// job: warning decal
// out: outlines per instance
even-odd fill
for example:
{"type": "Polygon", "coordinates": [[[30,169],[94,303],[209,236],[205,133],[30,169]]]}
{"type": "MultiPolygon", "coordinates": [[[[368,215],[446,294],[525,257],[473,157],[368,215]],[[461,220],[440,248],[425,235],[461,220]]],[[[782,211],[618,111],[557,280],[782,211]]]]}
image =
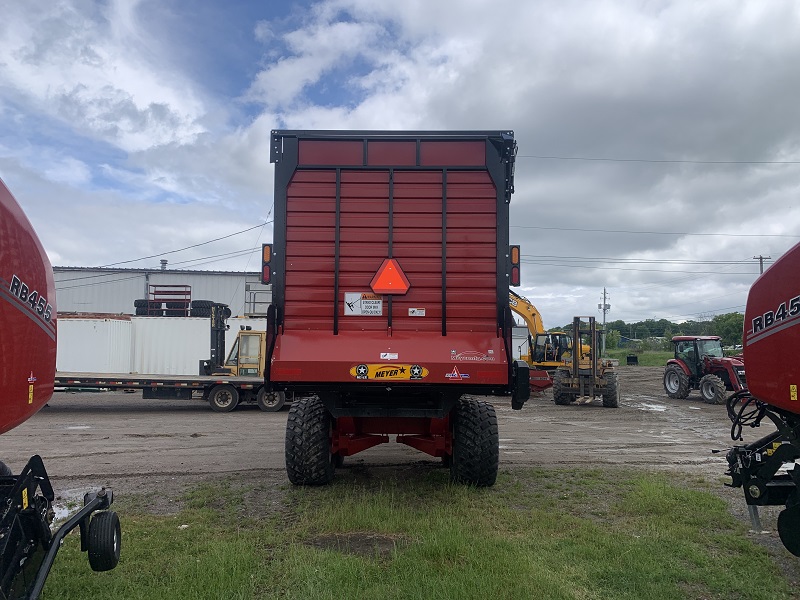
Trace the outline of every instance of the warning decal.
{"type": "Polygon", "coordinates": [[[345,292],[345,299],[344,312],[345,316],[361,315],[362,316],[383,316],[383,300],[381,296],[373,293],[349,292],[345,292]]]}

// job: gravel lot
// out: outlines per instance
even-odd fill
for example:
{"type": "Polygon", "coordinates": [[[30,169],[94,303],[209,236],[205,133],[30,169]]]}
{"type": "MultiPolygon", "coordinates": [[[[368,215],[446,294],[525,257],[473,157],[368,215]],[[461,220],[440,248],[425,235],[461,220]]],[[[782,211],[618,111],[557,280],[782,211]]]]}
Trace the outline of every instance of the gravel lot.
{"type": "MultiPolygon", "coordinates": [[[[16,471],[21,468],[31,453],[39,453],[55,480],[86,480],[127,490],[126,479],[169,477],[195,479],[224,473],[261,471],[285,482],[283,447],[287,411],[265,413],[252,406],[243,406],[230,413],[215,413],[201,400],[143,400],[140,393],[56,392],[48,406],[20,427],[0,437],[0,457],[16,471]]],[[[660,367],[619,367],[622,396],[619,409],[603,408],[599,399],[589,405],[555,406],[548,391],[527,403],[522,411],[511,411],[509,399],[491,398],[499,415],[502,469],[523,466],[599,465],[606,464],[698,470],[716,477],[725,471],[724,455],[711,452],[730,447],[729,423],[724,406],[705,405],[695,391],[687,400],[670,400],[663,391],[660,367]]],[[[368,469],[432,461],[427,456],[403,445],[390,442],[346,460],[368,469]]],[[[132,491],[142,486],[135,482],[132,491]]]]}
{"type": "MultiPolygon", "coordinates": [[[[151,510],[162,512],[177,508],[181,491],[195,482],[232,475],[246,487],[251,484],[266,503],[277,503],[288,484],[284,469],[284,429],[288,410],[268,414],[253,406],[243,406],[230,413],[215,413],[201,400],[143,400],[139,393],[56,393],[50,403],[28,422],[0,437],[0,457],[17,473],[33,453],[41,454],[57,493],[66,499],[81,497],[85,491],[107,485],[118,495],[152,496],[151,510]]],[[[686,400],[670,400],[662,390],[662,367],[619,367],[622,396],[619,409],[603,408],[599,399],[589,405],[555,406],[549,392],[528,402],[522,411],[512,411],[508,399],[493,399],[500,424],[501,470],[523,467],[615,466],[678,470],[701,476],[730,501],[731,510],[747,524],[748,520],[741,490],[724,489],[725,451],[731,444],[725,406],[704,405],[696,391],[686,400]]],[[[419,470],[441,468],[439,461],[403,445],[390,442],[347,459],[337,477],[410,475],[419,470]]],[[[773,531],[777,509],[761,509],[764,527],[773,531]]],[[[748,442],[768,432],[770,423],[760,429],[744,431],[748,442]]],[[[765,542],[781,551],[776,533],[764,534],[765,542]]]]}

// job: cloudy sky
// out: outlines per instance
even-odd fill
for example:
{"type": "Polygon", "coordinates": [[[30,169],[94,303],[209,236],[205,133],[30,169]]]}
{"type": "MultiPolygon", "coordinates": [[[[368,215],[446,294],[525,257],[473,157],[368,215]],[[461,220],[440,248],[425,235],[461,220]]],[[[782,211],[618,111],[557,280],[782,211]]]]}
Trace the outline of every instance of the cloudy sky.
{"type": "Polygon", "coordinates": [[[165,257],[175,269],[257,270],[259,245],[272,237],[272,167],[268,161],[271,129],[513,129],[519,146],[510,238],[523,246],[523,293],[539,307],[548,328],[570,322],[573,314],[596,314],[606,287],[613,319],[703,319],[744,308],[748,288],[759,273],[758,255],[776,259],[800,240],[800,6],[795,0],[620,1],[418,0],[330,0],[298,2],[229,0],[0,0],[0,175],[33,222],[54,265],[151,267],[165,257]]]}

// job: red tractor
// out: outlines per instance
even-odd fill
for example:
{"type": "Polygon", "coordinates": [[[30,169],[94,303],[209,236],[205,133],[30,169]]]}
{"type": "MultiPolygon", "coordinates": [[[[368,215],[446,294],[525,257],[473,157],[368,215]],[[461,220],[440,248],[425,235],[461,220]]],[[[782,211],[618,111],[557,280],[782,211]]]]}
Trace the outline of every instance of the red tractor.
{"type": "Polygon", "coordinates": [[[671,398],[680,399],[687,398],[691,389],[699,389],[704,402],[711,404],[725,404],[728,391],[738,392],[746,387],[744,362],[742,356],[725,357],[723,351],[720,338],[716,336],[674,336],[672,340],[674,347],[674,358],[669,360],[665,369],[663,382],[666,393],[671,398]]]}

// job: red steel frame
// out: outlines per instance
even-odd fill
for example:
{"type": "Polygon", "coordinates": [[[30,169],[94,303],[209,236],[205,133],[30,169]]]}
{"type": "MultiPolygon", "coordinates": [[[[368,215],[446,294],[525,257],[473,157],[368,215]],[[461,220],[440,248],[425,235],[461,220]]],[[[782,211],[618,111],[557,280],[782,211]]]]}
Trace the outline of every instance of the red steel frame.
{"type": "Polygon", "coordinates": [[[449,414],[442,418],[418,418],[410,417],[384,418],[362,417],[340,417],[333,420],[331,435],[331,452],[343,456],[351,456],[357,453],[380,444],[389,442],[389,434],[398,433],[397,442],[402,443],[435,457],[448,456],[452,454],[452,434],[449,414]]]}

